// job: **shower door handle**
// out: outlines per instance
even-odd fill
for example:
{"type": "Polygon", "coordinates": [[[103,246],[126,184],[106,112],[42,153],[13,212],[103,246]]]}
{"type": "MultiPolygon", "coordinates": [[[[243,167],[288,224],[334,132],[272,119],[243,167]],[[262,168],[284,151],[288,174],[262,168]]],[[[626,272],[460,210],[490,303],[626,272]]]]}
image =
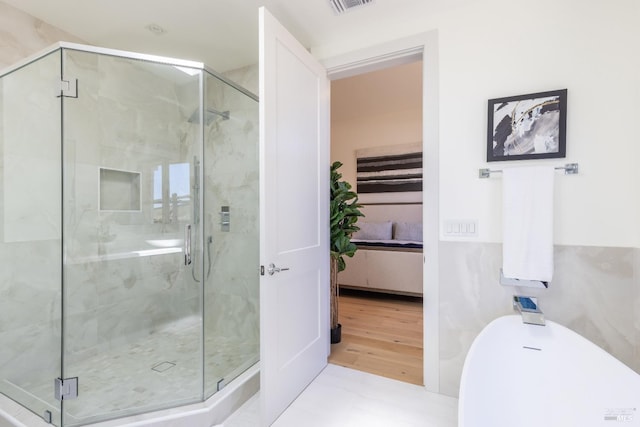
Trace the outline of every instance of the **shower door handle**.
{"type": "Polygon", "coordinates": [[[185,265],[190,265],[192,261],[191,258],[191,225],[189,224],[188,223],[185,227],[184,250],[184,259],[185,265]]]}

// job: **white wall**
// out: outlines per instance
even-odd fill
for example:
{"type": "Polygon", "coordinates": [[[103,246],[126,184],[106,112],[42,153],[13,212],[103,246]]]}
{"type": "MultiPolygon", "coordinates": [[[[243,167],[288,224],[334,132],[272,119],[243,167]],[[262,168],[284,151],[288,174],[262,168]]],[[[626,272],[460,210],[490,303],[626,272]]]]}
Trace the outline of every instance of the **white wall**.
{"type": "MultiPolygon", "coordinates": [[[[506,2],[500,5],[500,19],[496,18],[492,10],[484,8],[456,14],[455,21],[447,21],[441,31],[441,164],[450,166],[441,168],[441,187],[448,190],[441,193],[441,218],[475,218],[479,219],[480,241],[501,241],[500,219],[501,194],[500,179],[479,180],[476,175],[478,167],[483,167],[486,133],[486,99],[553,89],[568,88],[567,161],[580,162],[581,172],[577,177],[557,175],[556,194],[555,243],[567,245],[637,246],[638,197],[629,195],[630,186],[623,183],[637,183],[634,165],[638,157],[635,127],[640,109],[637,99],[639,86],[640,56],[629,54],[640,37],[636,16],[630,13],[632,2],[625,2],[629,7],[625,10],[618,1],[614,7],[605,2],[543,2],[530,10],[530,3],[506,2]]],[[[565,163],[557,160],[550,163],[565,163]]]]}
{"type": "MultiPolygon", "coordinates": [[[[434,16],[398,22],[398,26],[384,29],[387,40],[437,28],[439,32],[440,95],[440,222],[450,219],[477,219],[480,233],[474,241],[501,242],[501,179],[480,180],[477,176],[479,168],[485,167],[487,99],[564,88],[568,88],[567,158],[545,161],[550,164],[579,163],[581,171],[577,176],[556,175],[555,243],[565,245],[587,245],[634,247],[640,244],[639,222],[640,204],[636,183],[639,177],[634,165],[638,155],[638,137],[635,129],[640,110],[637,100],[640,93],[640,56],[634,54],[640,46],[639,7],[635,0],[623,0],[615,2],[566,0],[562,2],[543,0],[533,4],[520,1],[488,0],[434,16]]],[[[317,56],[330,57],[367,45],[339,48],[335,46],[319,46],[312,50],[317,56]]],[[[532,162],[491,163],[491,168],[532,162]]]]}
{"type": "MultiPolygon", "coordinates": [[[[640,15],[640,5],[632,0],[622,0],[613,5],[600,1],[541,1],[534,4],[519,1],[485,0],[437,15],[403,11],[407,19],[372,34],[369,41],[341,46],[318,46],[312,50],[317,57],[331,59],[350,56],[350,52],[374,52],[386,42],[403,39],[437,29],[438,96],[439,206],[440,223],[450,219],[476,219],[479,223],[479,237],[458,243],[440,241],[436,261],[427,255],[427,270],[436,277],[427,283],[425,303],[425,374],[430,388],[452,396],[457,396],[462,365],[472,341],[486,324],[497,317],[513,312],[510,305],[511,294],[531,290],[499,286],[498,275],[501,259],[501,178],[478,179],[478,168],[486,167],[487,99],[561,88],[568,88],[567,159],[542,161],[552,165],[578,161],[581,171],[576,177],[556,174],[555,275],[549,290],[537,292],[544,314],[593,341],[636,370],[640,348],[640,292],[638,250],[640,235],[637,223],[640,211],[639,174],[634,165],[640,154],[635,124],[639,115],[640,59],[635,53],[640,46],[640,28],[635,25],[640,15]]],[[[493,168],[533,162],[491,162],[493,168]]]]}
{"type": "Polygon", "coordinates": [[[344,164],[340,170],[344,179],[355,187],[356,181],[356,150],[367,148],[422,143],[422,61],[414,62],[332,81],[331,86],[331,162],[340,161],[344,164]]]}
{"type": "Polygon", "coordinates": [[[331,129],[331,162],[340,160],[343,164],[340,170],[345,180],[355,188],[356,178],[356,160],[355,151],[364,148],[398,145],[403,145],[422,141],[421,110],[405,110],[403,111],[392,111],[388,113],[374,116],[369,116],[348,120],[335,120],[332,116],[331,129]]]}

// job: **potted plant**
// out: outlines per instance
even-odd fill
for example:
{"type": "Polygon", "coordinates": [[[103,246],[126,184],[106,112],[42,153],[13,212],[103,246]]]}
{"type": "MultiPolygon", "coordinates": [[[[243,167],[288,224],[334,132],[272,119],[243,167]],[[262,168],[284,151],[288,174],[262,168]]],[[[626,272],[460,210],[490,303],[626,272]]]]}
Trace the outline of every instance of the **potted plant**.
{"type": "Polygon", "coordinates": [[[336,161],[331,166],[330,189],[330,281],[331,339],[332,345],[341,341],[341,326],[338,321],[338,273],[346,268],[344,256],[352,257],[358,248],[350,239],[352,234],[360,229],[356,224],[359,217],[364,216],[360,210],[362,205],[358,203],[358,195],[351,190],[352,186],[347,181],[341,181],[342,174],[337,171],[342,166],[342,162],[336,161]]]}

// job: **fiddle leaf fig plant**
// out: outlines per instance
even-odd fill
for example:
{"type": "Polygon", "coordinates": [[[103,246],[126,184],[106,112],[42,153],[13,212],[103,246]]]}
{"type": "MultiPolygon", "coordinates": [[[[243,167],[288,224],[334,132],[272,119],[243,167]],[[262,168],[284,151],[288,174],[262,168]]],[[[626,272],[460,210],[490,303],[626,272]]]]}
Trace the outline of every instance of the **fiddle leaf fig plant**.
{"type": "Polygon", "coordinates": [[[358,247],[350,241],[353,233],[359,230],[357,223],[359,217],[365,217],[359,209],[363,206],[358,203],[358,197],[356,192],[352,191],[352,187],[348,182],[341,180],[342,174],[337,171],[343,164],[337,160],[331,166],[330,189],[330,248],[331,270],[331,330],[338,328],[338,272],[343,271],[346,266],[344,256],[353,257],[358,247]]]}

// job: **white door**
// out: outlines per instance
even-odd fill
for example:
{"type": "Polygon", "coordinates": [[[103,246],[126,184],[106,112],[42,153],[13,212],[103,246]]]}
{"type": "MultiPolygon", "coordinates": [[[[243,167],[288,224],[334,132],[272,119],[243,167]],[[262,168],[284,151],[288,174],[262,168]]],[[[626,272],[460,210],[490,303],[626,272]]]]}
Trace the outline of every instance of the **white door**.
{"type": "Polygon", "coordinates": [[[260,282],[261,340],[261,417],[263,425],[271,425],[286,408],[326,365],[329,352],[329,232],[328,228],[329,176],[329,85],[326,70],[277,21],[266,9],[260,8],[260,163],[261,264],[265,270],[260,282]],[[269,274],[269,265],[276,267],[269,274]]]}

